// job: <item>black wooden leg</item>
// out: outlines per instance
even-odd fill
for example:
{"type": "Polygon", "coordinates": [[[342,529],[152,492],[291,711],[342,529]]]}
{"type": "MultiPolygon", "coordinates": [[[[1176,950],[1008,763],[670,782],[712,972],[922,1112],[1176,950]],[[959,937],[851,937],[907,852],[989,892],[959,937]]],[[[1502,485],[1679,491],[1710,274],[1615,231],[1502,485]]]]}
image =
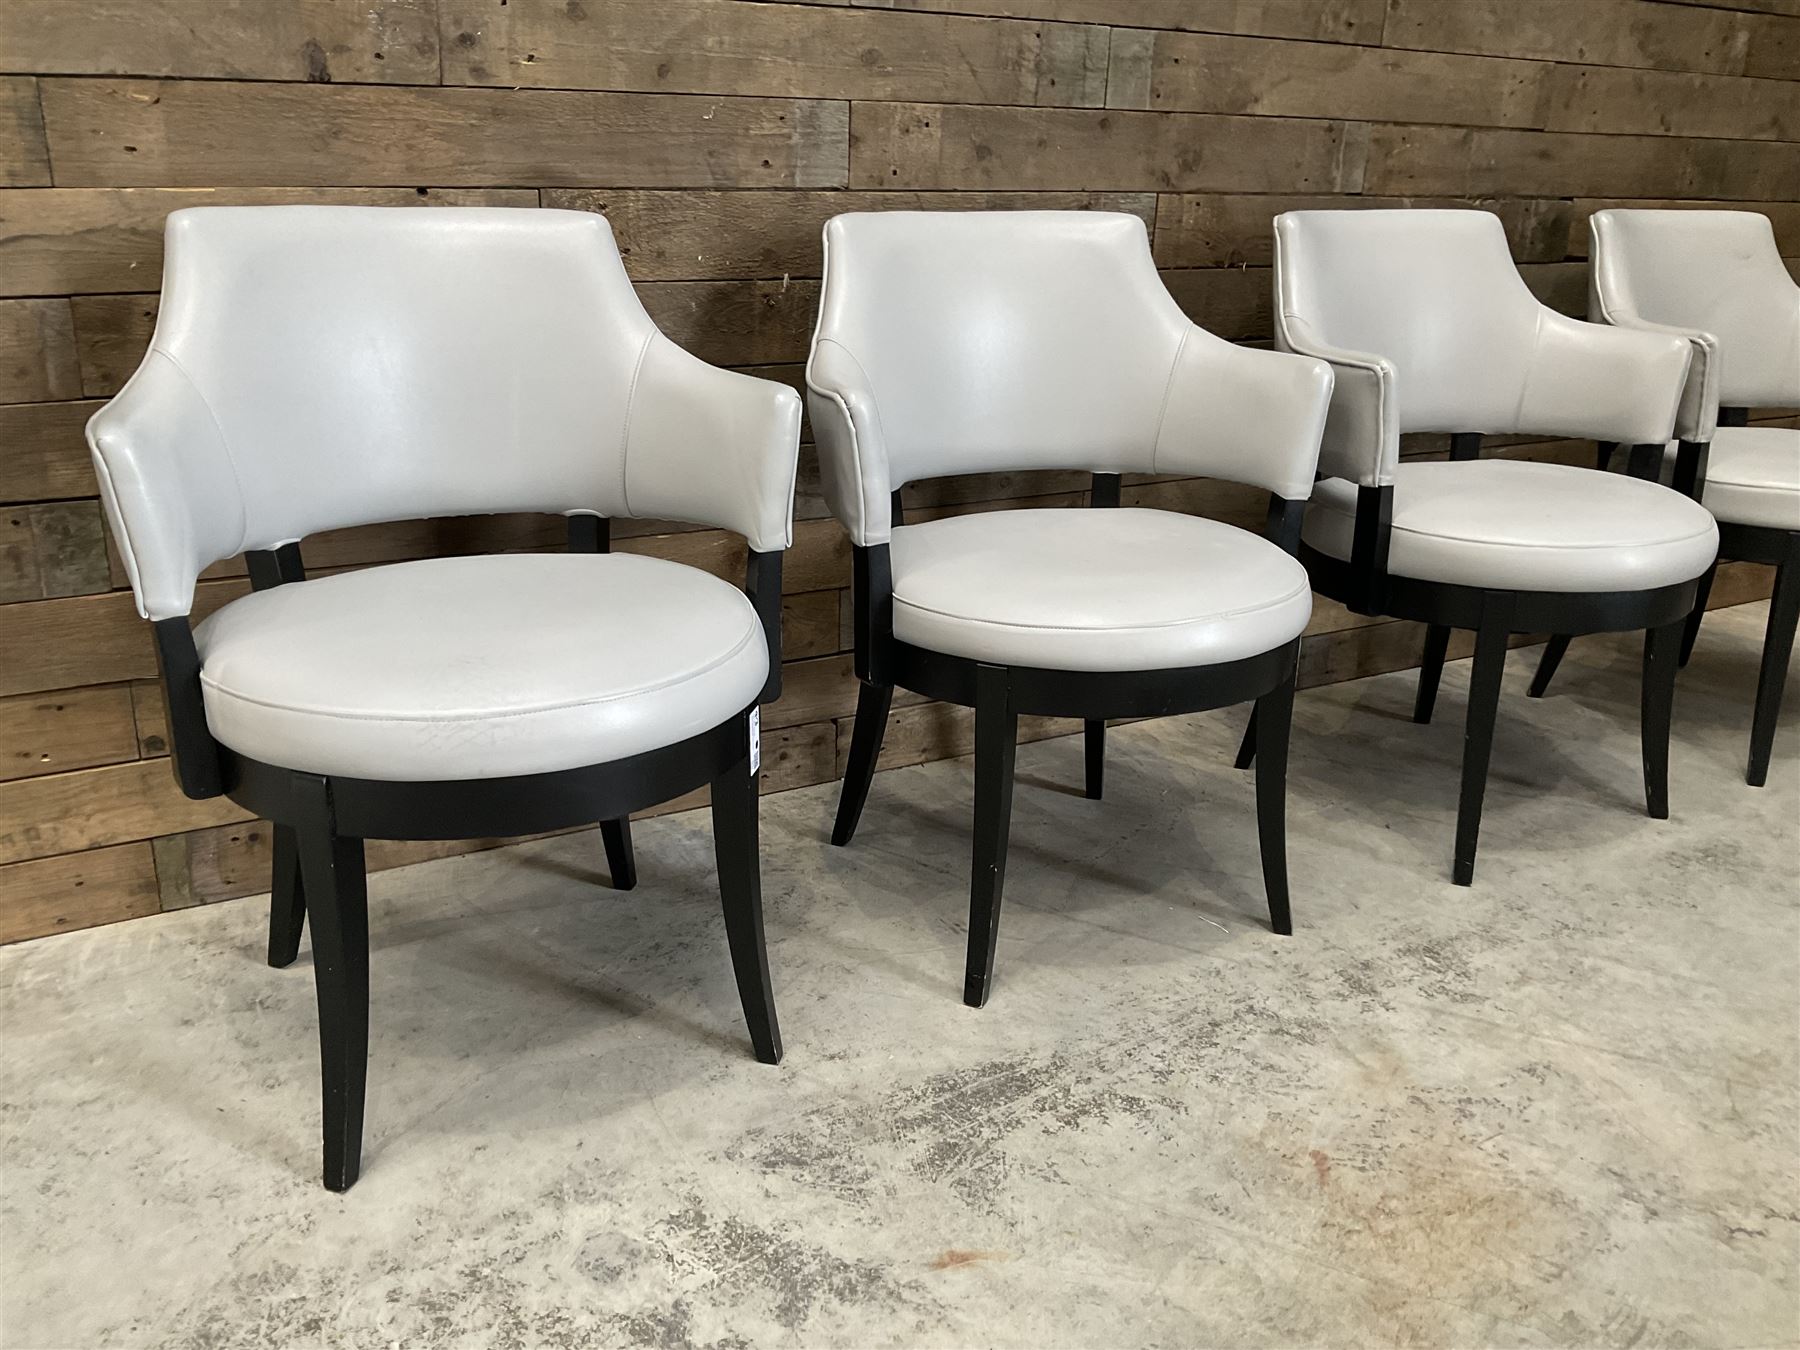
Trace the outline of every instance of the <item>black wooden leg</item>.
{"type": "Polygon", "coordinates": [[[1597,467],[1601,470],[1607,470],[1618,443],[1610,441],[1598,441],[1596,445],[1597,454],[1596,459],[1597,467]]]}
{"type": "Polygon", "coordinates": [[[1800,557],[1791,552],[1778,568],[1771,602],[1754,711],[1746,782],[1752,786],[1764,786],[1766,782],[1786,675],[1800,617],[1800,557]]]}
{"type": "Polygon", "coordinates": [[[1011,705],[1007,670],[1002,667],[981,665],[976,673],[975,799],[969,933],[963,1001],[970,1007],[984,1007],[991,989],[1009,835],[1017,735],[1017,714],[1011,705]]]}
{"type": "Polygon", "coordinates": [[[1668,768],[1673,699],[1679,652],[1685,620],[1646,630],[1641,693],[1641,741],[1648,812],[1653,819],[1668,819],[1668,768]]]}
{"type": "Polygon", "coordinates": [[[1262,870],[1273,932],[1284,935],[1292,934],[1287,868],[1285,816],[1288,749],[1296,671],[1280,686],[1256,699],[1258,738],[1256,765],[1256,800],[1262,870]]]}
{"type": "Polygon", "coordinates": [[[1570,636],[1558,634],[1550,637],[1540,658],[1540,662],[1528,689],[1528,697],[1543,698],[1571,641],[1570,636]]]}
{"type": "Polygon", "coordinates": [[[1715,578],[1717,562],[1709,566],[1699,579],[1695,605],[1685,625],[1683,639],[1679,656],[1679,663],[1683,668],[1688,664],[1699,633],[1715,578]]]}
{"type": "Polygon", "coordinates": [[[284,968],[292,964],[297,957],[305,921],[305,902],[296,834],[291,826],[274,824],[273,829],[273,855],[270,914],[267,961],[271,967],[284,968]]]}
{"type": "Polygon", "coordinates": [[[764,935],[758,833],[758,783],[746,756],[711,783],[711,808],[721,897],[734,972],[756,1059],[765,1064],[779,1064],[782,1054],[764,935]]]}
{"type": "Polygon", "coordinates": [[[1085,771],[1085,794],[1088,799],[1097,800],[1102,798],[1105,760],[1105,746],[1106,724],[1105,720],[1087,720],[1084,725],[1085,771]]]}
{"type": "Polygon", "coordinates": [[[1250,768],[1255,759],[1257,747],[1257,710],[1253,705],[1234,764],[1235,769],[1243,770],[1250,768]]]}
{"type": "Polygon", "coordinates": [[[625,891],[633,889],[637,883],[634,852],[631,838],[629,816],[601,822],[601,831],[611,884],[614,889],[625,891]]]}
{"type": "Polygon", "coordinates": [[[849,843],[857,827],[876,768],[890,708],[893,686],[864,683],[860,685],[850,753],[841,789],[839,806],[831,838],[832,845],[843,846],[849,843]]]}
{"type": "Polygon", "coordinates": [[[369,1004],[369,938],[363,841],[336,834],[327,779],[296,773],[294,793],[298,814],[295,826],[311,925],[320,1037],[323,1098],[323,1177],[326,1188],[342,1193],[359,1177],[368,1054],[369,1004]]]}
{"type": "Polygon", "coordinates": [[[1451,630],[1447,625],[1428,625],[1422,658],[1413,719],[1417,724],[1428,724],[1432,717],[1451,630]]]}
{"type": "Polygon", "coordinates": [[[1490,596],[1484,604],[1477,636],[1468,702],[1453,872],[1455,885],[1472,885],[1484,796],[1508,643],[1512,605],[1510,596],[1490,596]]]}

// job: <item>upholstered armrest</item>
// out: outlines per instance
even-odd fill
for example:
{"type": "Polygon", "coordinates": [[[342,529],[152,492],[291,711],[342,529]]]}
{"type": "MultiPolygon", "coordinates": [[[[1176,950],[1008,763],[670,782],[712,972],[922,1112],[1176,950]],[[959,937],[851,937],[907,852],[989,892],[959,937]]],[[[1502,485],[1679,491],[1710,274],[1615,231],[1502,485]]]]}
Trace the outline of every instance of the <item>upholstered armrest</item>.
{"type": "Polygon", "coordinates": [[[1282,312],[1277,319],[1277,346],[1289,352],[1327,361],[1333,376],[1330,404],[1321,439],[1318,470],[1324,475],[1375,488],[1392,482],[1398,462],[1399,427],[1395,366],[1385,357],[1334,347],[1323,341],[1303,318],[1282,312]]]}
{"type": "Polygon", "coordinates": [[[831,339],[816,340],[807,366],[808,404],[819,455],[824,493],[830,509],[858,547],[887,543],[891,527],[890,494],[893,488],[879,417],[866,374],[849,350],[831,339]]]}
{"type": "Polygon", "coordinates": [[[1591,316],[1598,321],[1620,328],[1674,336],[1688,341],[1692,349],[1689,374],[1677,414],[1675,432],[1682,440],[1710,442],[1715,428],[1720,397],[1719,383],[1720,353],[1718,338],[1702,331],[1652,322],[1622,309],[1609,309],[1603,296],[1596,294],[1592,297],[1591,316]]]}
{"type": "Polygon", "coordinates": [[[91,418],[86,429],[104,505],[142,617],[158,621],[188,615],[192,606],[196,579],[204,566],[242,551],[247,518],[235,467],[213,413],[196,387],[173,359],[152,349],[122,391],[91,418]]]}
{"type": "Polygon", "coordinates": [[[1674,432],[1677,412],[1684,397],[1693,345],[1686,337],[1580,322],[1546,308],[1540,310],[1531,360],[1521,398],[1515,431],[1606,440],[1628,444],[1667,442],[1674,432]]]}
{"type": "Polygon", "coordinates": [[[650,339],[637,372],[626,425],[625,495],[631,515],[666,517],[730,529],[744,536],[756,552],[778,552],[790,546],[801,411],[799,396],[787,386],[708,365],[657,333],[650,339]]]}
{"type": "Polygon", "coordinates": [[[1172,369],[1153,454],[1152,472],[1208,475],[1262,487],[1286,499],[1303,500],[1311,495],[1333,383],[1332,368],[1324,361],[1304,356],[1240,347],[1195,327],[1188,331],[1172,369]]]}

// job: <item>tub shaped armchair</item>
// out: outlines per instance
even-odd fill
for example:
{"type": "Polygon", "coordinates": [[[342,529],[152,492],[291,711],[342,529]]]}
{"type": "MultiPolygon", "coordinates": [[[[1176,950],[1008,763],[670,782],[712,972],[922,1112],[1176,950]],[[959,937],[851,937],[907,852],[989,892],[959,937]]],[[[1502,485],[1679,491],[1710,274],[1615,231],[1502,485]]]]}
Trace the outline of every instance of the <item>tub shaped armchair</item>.
{"type": "Polygon", "coordinates": [[[776,1063],[780,1047],[763,939],[757,845],[755,709],[779,684],[780,558],[789,541],[800,405],[790,389],[705,366],[660,335],[635,296],[603,217],[531,209],[191,208],[169,217],[162,307],[149,353],[129,383],[88,426],[102,496],[142,614],[155,626],[179,784],[193,798],[225,795],[276,824],[269,962],[289,964],[309,923],[321,1026],[325,1185],[343,1191],[359,1176],[368,1028],[369,951],[362,841],[519,834],[603,821],[614,885],[632,884],[628,813],[710,783],[721,891],[737,981],[757,1058],[776,1063]],[[299,541],[319,531],[376,522],[497,512],[545,512],[569,517],[570,552],[435,558],[305,579],[299,541]],[[672,517],[735,530],[749,541],[746,589],[670,560],[608,552],[608,520],[633,515],[672,517]],[[198,573],[236,554],[246,555],[255,591],[192,624],[198,573]]]}
{"type": "Polygon", "coordinates": [[[862,684],[833,843],[850,842],[869,790],[895,685],[976,710],[976,798],[965,1002],[980,1007],[990,994],[1009,829],[1016,726],[1021,713],[1079,717],[1087,723],[1087,795],[1101,796],[1105,719],[1187,712],[1257,699],[1266,742],[1256,788],[1264,878],[1274,929],[1290,932],[1284,827],[1285,750],[1300,635],[1312,609],[1305,572],[1293,555],[1331,389],[1324,362],[1236,347],[1205,333],[1183,315],[1158,278],[1142,223],[1133,216],[1083,212],[895,213],[839,215],[825,227],[825,287],[806,380],[828,502],[854,544],[855,667],[862,684]],[[1093,471],[1092,509],[992,511],[906,524],[902,487],[940,475],[1038,469],[1093,471]],[[1122,472],[1201,474],[1251,484],[1270,492],[1267,537],[1213,520],[1119,505],[1122,472]]]}
{"type": "Polygon", "coordinates": [[[1328,360],[1339,379],[1300,550],[1317,590],[1363,613],[1421,620],[1429,626],[1414,719],[1429,721],[1452,627],[1476,631],[1453,870],[1457,884],[1471,883],[1493,730],[1509,634],[1647,630],[1641,716],[1647,799],[1651,816],[1666,817],[1669,722],[1680,628],[1718,544],[1711,517],[1688,497],[1655,483],[1573,466],[1478,457],[1482,435],[1528,433],[1661,447],[1672,434],[1690,362],[1690,342],[1682,336],[1618,330],[1567,318],[1536,301],[1513,265],[1498,218],[1476,210],[1293,211],[1276,218],[1276,331],[1278,347],[1328,360]],[[1405,432],[1451,432],[1449,462],[1400,461],[1399,436],[1405,432]]]}

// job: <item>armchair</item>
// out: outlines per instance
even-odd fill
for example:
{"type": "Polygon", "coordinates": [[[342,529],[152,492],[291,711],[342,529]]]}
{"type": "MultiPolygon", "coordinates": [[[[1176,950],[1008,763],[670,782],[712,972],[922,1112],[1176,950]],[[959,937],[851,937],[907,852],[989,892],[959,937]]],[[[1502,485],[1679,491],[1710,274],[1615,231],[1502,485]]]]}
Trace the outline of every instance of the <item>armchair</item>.
{"type": "Polygon", "coordinates": [[[363,840],[513,835],[602,821],[615,886],[633,882],[628,814],[710,782],[721,891],[736,977],[757,1058],[774,1064],[781,1053],[763,937],[757,847],[755,711],[779,686],[780,560],[789,538],[800,407],[790,389],[704,366],[661,336],[637,300],[602,217],[538,210],[271,207],[183,209],[169,218],[162,308],[149,354],[129,383],[88,425],[103,497],[142,615],[153,623],[169,708],[176,776],[191,797],[226,796],[276,823],[269,962],[289,964],[310,922],[322,1051],[325,1185],[341,1192],[358,1179],[368,1039],[369,959],[363,840]],[[570,518],[570,553],[429,559],[305,579],[299,541],[318,530],[390,520],[507,511],[557,512],[570,518]],[[679,517],[743,533],[750,547],[746,590],[671,561],[608,553],[608,519],[637,513],[679,517]],[[256,590],[193,626],[195,579],[204,566],[243,552],[256,590]]]}
{"type": "Polygon", "coordinates": [[[1256,794],[1264,879],[1274,930],[1291,932],[1285,853],[1285,753],[1300,636],[1312,609],[1305,573],[1295,558],[1302,502],[1312,483],[1331,382],[1325,362],[1234,347],[1191,324],[1160,283],[1142,223],[1133,216],[1067,212],[939,213],[842,214],[825,226],[825,284],[806,380],[828,502],[854,544],[855,666],[862,689],[832,842],[849,843],[868,795],[895,684],[975,710],[976,794],[965,1003],[981,1007],[991,992],[1009,829],[1017,719],[1022,713],[1077,717],[1086,721],[1088,796],[1101,796],[1105,719],[1196,711],[1255,699],[1265,731],[1256,794]],[[993,511],[906,524],[904,485],[944,474],[1051,468],[1093,470],[1093,509],[993,511]],[[1182,514],[1117,506],[1122,472],[1205,474],[1240,481],[1269,491],[1268,536],[1182,514]]]}
{"type": "Polygon", "coordinates": [[[1452,877],[1460,885],[1472,881],[1492,735],[1509,633],[1646,630],[1642,735],[1649,812],[1667,816],[1667,753],[1676,648],[1698,581],[1717,551],[1717,531],[1695,502],[1658,484],[1562,465],[1477,458],[1484,433],[1591,437],[1657,448],[1669,439],[1683,394],[1692,345],[1682,336],[1621,331],[1568,319],[1538,303],[1513,267],[1498,218],[1471,209],[1289,212],[1276,218],[1276,346],[1329,361],[1338,375],[1317,485],[1306,513],[1301,552],[1316,588],[1359,612],[1424,621],[1428,631],[1414,720],[1430,721],[1451,627],[1477,631],[1452,877]],[[1399,435],[1417,431],[1451,432],[1451,462],[1399,462],[1399,435]]]}

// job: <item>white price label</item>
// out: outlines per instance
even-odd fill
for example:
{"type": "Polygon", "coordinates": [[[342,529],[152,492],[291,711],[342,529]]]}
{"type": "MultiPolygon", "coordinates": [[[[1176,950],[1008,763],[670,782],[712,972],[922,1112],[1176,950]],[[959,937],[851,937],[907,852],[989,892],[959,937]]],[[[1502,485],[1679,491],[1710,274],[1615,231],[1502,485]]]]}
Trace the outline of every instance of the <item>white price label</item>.
{"type": "Polygon", "coordinates": [[[755,776],[760,770],[761,757],[760,740],[760,706],[750,709],[748,731],[749,737],[750,773],[755,776]]]}

